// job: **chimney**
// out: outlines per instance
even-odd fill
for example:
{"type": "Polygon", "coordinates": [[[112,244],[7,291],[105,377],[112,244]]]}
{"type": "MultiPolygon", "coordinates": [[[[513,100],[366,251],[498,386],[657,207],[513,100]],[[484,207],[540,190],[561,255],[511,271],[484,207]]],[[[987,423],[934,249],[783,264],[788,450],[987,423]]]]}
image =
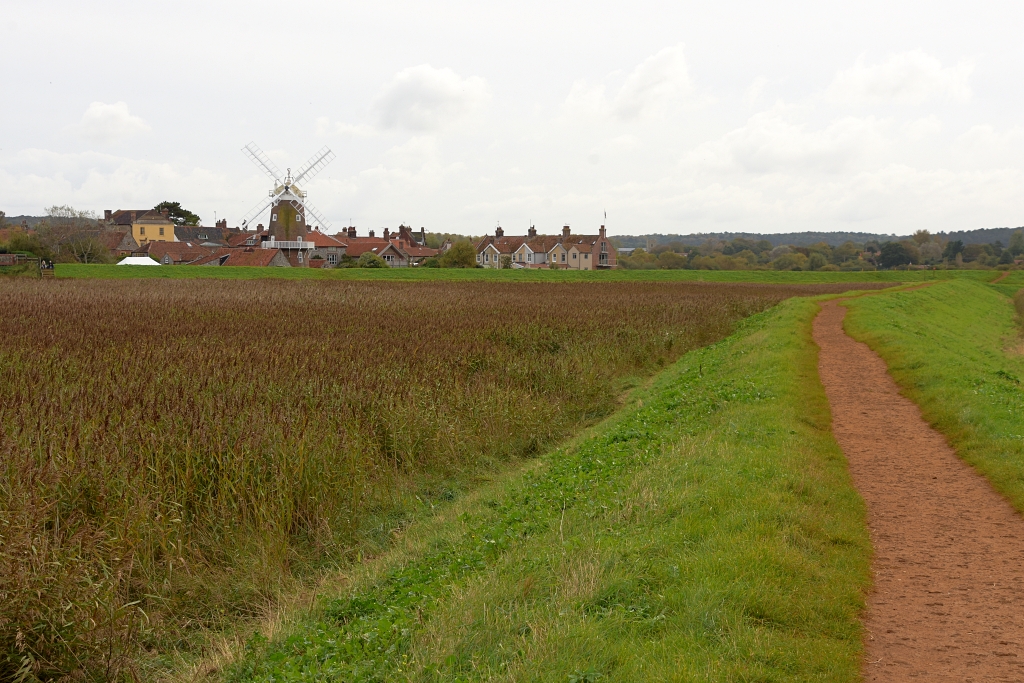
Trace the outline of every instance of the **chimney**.
{"type": "Polygon", "coordinates": [[[215,225],[218,228],[223,229],[227,229],[227,223],[226,219],[222,219],[222,220],[217,221],[215,225]]]}
{"type": "Polygon", "coordinates": [[[375,238],[375,231],[371,229],[369,232],[369,237],[373,238],[374,236],[375,238]]]}
{"type": "Polygon", "coordinates": [[[104,219],[106,222],[110,222],[112,218],[112,210],[104,210],[104,219]]]}
{"type": "Polygon", "coordinates": [[[160,211],[161,215],[165,218],[167,218],[169,214],[169,209],[165,208],[160,211]]]}
{"type": "Polygon", "coordinates": [[[389,228],[385,228],[384,231],[383,236],[385,240],[389,240],[390,238],[390,232],[389,228]]]}
{"type": "Polygon", "coordinates": [[[599,234],[601,238],[606,238],[606,229],[604,225],[600,226],[599,234]]]}
{"type": "Polygon", "coordinates": [[[495,237],[498,238],[502,238],[503,236],[503,230],[499,225],[495,230],[495,237]]]}
{"type": "Polygon", "coordinates": [[[531,225],[529,229],[528,230],[528,235],[530,238],[534,238],[538,235],[537,234],[535,226],[531,225]]]}
{"type": "Polygon", "coordinates": [[[347,232],[348,232],[348,236],[351,240],[356,238],[356,227],[354,226],[349,226],[347,232]]]}
{"type": "Polygon", "coordinates": [[[262,223],[258,224],[256,229],[257,233],[262,233],[264,229],[264,227],[262,223]]]}
{"type": "Polygon", "coordinates": [[[563,239],[567,239],[570,235],[570,227],[569,225],[565,225],[563,226],[562,235],[563,239]]]}
{"type": "Polygon", "coordinates": [[[132,223],[136,222],[137,215],[135,211],[131,211],[130,214],[131,221],[132,223]]]}

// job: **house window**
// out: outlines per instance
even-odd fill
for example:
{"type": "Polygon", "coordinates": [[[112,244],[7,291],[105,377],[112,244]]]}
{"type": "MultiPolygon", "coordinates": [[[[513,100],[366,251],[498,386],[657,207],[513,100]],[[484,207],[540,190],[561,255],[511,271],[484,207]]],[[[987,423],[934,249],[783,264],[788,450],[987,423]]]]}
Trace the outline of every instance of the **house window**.
{"type": "Polygon", "coordinates": [[[576,260],[577,256],[577,254],[575,253],[573,253],[573,260],[576,260]]]}
{"type": "Polygon", "coordinates": [[[159,235],[162,236],[164,235],[164,229],[165,228],[161,227],[159,229],[159,235]]]}
{"type": "Polygon", "coordinates": [[[478,263],[481,261],[481,256],[478,252],[476,259],[478,263]]]}
{"type": "Polygon", "coordinates": [[[528,254],[527,255],[527,261],[531,263],[533,262],[532,256],[533,256],[532,252],[528,254]]]}
{"type": "Polygon", "coordinates": [[[589,253],[585,253],[587,254],[584,254],[584,259],[589,259],[589,253]]]}
{"type": "Polygon", "coordinates": [[[204,240],[208,239],[208,236],[205,234],[199,234],[198,237],[199,239],[204,240]]]}
{"type": "Polygon", "coordinates": [[[489,254],[485,254],[484,256],[484,260],[485,262],[489,262],[489,254]]]}
{"type": "Polygon", "coordinates": [[[276,214],[272,214],[272,220],[277,221],[277,214],[275,213],[276,214]]]}
{"type": "Polygon", "coordinates": [[[561,255],[561,260],[564,264],[566,261],[566,254],[563,252],[561,255]]]}
{"type": "Polygon", "coordinates": [[[140,226],[140,235],[145,235],[145,226],[140,226]]]}
{"type": "Polygon", "coordinates": [[[297,259],[299,263],[302,263],[303,261],[303,255],[300,251],[297,255],[297,259]]]}
{"type": "Polygon", "coordinates": [[[602,242],[601,245],[601,252],[603,253],[607,252],[607,244],[606,242],[602,242]]]}
{"type": "Polygon", "coordinates": [[[327,253],[327,262],[332,265],[337,265],[338,257],[336,253],[327,253]]]}

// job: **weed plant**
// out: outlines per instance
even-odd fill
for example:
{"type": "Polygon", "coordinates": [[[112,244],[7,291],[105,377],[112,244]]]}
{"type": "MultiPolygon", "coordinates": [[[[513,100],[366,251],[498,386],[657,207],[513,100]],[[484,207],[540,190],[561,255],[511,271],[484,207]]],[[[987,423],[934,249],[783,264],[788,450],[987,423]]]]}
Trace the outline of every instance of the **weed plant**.
{"type": "Polygon", "coordinates": [[[690,349],[721,339],[743,318],[794,294],[836,289],[687,283],[555,283],[122,280],[18,280],[0,287],[0,568],[0,680],[103,680],[140,677],[139,660],[189,648],[196,635],[258,615],[298,576],[349,561],[361,542],[386,542],[408,497],[451,498],[452,485],[495,465],[531,455],[614,409],[623,378],[652,372],[690,349]]]}

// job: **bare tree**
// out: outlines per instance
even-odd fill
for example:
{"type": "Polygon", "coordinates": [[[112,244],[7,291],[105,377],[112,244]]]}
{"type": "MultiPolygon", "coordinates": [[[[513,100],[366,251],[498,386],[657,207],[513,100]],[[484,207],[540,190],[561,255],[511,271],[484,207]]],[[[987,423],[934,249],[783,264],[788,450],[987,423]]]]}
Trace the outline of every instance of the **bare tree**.
{"type": "Polygon", "coordinates": [[[45,208],[46,216],[37,226],[36,230],[41,242],[52,252],[56,260],[61,260],[62,256],[79,259],[74,250],[70,248],[71,243],[82,240],[83,232],[95,227],[96,215],[93,211],[80,211],[68,205],[55,205],[45,208]]]}

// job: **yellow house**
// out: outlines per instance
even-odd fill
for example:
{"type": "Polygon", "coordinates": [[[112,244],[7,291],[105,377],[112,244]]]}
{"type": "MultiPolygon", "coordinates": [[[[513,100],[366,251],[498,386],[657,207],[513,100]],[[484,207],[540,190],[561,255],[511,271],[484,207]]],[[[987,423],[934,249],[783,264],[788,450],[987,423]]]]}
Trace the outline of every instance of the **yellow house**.
{"type": "Polygon", "coordinates": [[[114,211],[106,210],[104,219],[108,224],[129,227],[133,237],[140,246],[150,242],[175,242],[174,223],[169,219],[166,209],[162,212],[154,210],[122,210],[114,211]]]}

